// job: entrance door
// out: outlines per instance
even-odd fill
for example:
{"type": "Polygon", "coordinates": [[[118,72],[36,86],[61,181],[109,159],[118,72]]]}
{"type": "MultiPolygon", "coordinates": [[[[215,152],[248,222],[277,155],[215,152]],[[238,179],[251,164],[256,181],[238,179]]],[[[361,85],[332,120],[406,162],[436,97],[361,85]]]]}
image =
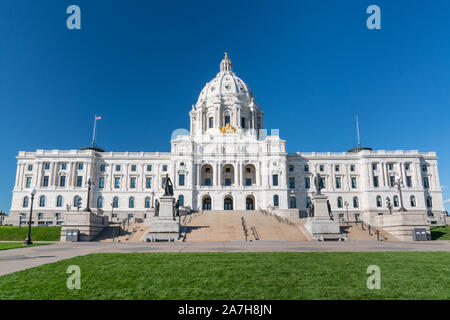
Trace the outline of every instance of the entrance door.
{"type": "Polygon", "coordinates": [[[247,199],[246,197],[246,210],[254,210],[254,203],[252,198],[248,197],[247,199]]]}
{"type": "Polygon", "coordinates": [[[207,197],[209,198],[205,198],[203,201],[203,210],[211,210],[211,198],[207,197]]]}
{"type": "Polygon", "coordinates": [[[230,198],[226,198],[224,201],[224,210],[233,210],[233,200],[230,198]]]}

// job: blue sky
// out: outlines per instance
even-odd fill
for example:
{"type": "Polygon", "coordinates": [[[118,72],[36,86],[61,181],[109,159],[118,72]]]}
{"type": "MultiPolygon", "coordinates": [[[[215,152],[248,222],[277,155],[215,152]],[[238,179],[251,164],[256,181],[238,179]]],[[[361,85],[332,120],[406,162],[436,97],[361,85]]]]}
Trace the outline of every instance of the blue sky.
{"type": "MultiPolygon", "coordinates": [[[[449,1],[275,1],[261,0],[117,1],[83,0],[27,1],[5,0],[0,3],[0,108],[1,112],[0,209],[8,213],[15,176],[17,151],[42,149],[77,149],[90,144],[94,113],[104,117],[98,124],[97,143],[108,151],[169,151],[171,130],[189,127],[188,113],[205,83],[215,76],[224,53],[228,51],[237,75],[247,82],[265,113],[265,128],[279,128],[281,137],[287,140],[288,152],[345,151],[356,145],[355,114],[359,114],[362,143],[375,149],[409,149],[438,152],[441,184],[450,187],[450,89],[449,1]],[[367,30],[365,9],[373,3],[381,7],[381,30],[367,30]],[[81,30],[68,30],[66,9],[71,3],[81,7],[81,30]]],[[[449,188],[444,188],[444,199],[450,199],[449,188]]]]}

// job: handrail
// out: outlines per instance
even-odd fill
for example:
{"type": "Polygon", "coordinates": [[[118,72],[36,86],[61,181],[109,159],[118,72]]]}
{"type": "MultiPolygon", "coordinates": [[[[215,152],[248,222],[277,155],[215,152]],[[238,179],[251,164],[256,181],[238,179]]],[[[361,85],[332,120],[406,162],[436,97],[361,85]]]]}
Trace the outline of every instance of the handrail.
{"type": "Polygon", "coordinates": [[[242,226],[245,238],[246,243],[248,239],[248,232],[244,217],[241,217],[242,226]]]}
{"type": "Polygon", "coordinates": [[[255,226],[252,226],[251,229],[253,233],[255,240],[260,240],[260,238],[255,226]]]}
{"type": "MultiPolygon", "coordinates": [[[[382,235],[383,231],[376,227],[375,227],[361,219],[355,221],[355,222],[357,226],[358,222],[361,222],[361,227],[363,231],[365,231],[364,227],[364,223],[366,226],[370,237],[371,235],[372,237],[372,229],[377,236],[377,241],[380,241],[380,235],[382,235]]],[[[384,240],[388,238],[384,233],[383,240],[384,240]]]]}

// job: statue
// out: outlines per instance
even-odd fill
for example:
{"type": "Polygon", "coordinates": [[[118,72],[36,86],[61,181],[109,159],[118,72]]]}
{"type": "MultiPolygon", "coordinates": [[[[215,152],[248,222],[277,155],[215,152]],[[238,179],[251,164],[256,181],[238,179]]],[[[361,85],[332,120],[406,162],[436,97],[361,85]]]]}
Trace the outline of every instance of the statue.
{"type": "Polygon", "coordinates": [[[179,209],[180,205],[179,200],[177,200],[174,207],[175,210],[174,211],[175,217],[179,216],[179,209]]]}
{"type": "Polygon", "coordinates": [[[331,206],[329,200],[327,200],[327,202],[328,212],[331,220],[334,220],[332,213],[331,206]]]}
{"type": "Polygon", "coordinates": [[[318,173],[314,178],[314,184],[316,189],[316,193],[317,195],[321,195],[321,191],[323,188],[324,187],[320,176],[318,173]]]}
{"type": "Polygon", "coordinates": [[[156,217],[159,216],[159,202],[157,198],[155,201],[155,215],[156,217]]]}
{"type": "Polygon", "coordinates": [[[173,185],[167,173],[166,175],[162,180],[162,187],[164,190],[164,196],[173,196],[173,185]]]}
{"type": "Polygon", "coordinates": [[[307,207],[307,210],[306,210],[308,217],[314,217],[314,206],[312,202],[310,202],[307,207]]]}

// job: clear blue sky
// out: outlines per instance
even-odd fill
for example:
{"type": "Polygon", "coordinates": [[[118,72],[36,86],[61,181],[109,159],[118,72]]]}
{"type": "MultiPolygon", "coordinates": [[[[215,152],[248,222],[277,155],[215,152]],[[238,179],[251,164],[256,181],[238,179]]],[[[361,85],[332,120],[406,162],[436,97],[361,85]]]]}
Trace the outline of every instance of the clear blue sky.
{"type": "MultiPolygon", "coordinates": [[[[98,124],[97,143],[108,151],[169,151],[171,130],[189,127],[188,113],[205,83],[216,75],[224,51],[228,51],[237,75],[247,82],[265,113],[265,128],[279,128],[281,137],[287,140],[288,151],[345,151],[356,144],[355,115],[359,113],[362,143],[375,149],[409,149],[437,152],[440,157],[440,177],[442,186],[450,186],[450,68],[450,1],[303,1],[263,0],[115,1],[83,0],[27,1],[5,0],[0,3],[0,106],[1,110],[0,209],[8,213],[15,176],[17,151],[43,149],[77,149],[90,144],[94,113],[104,117],[98,124]],[[66,8],[72,4],[80,5],[82,13],[82,30],[72,32],[66,28],[66,8]],[[367,30],[365,9],[372,4],[381,6],[382,30],[367,30]]],[[[444,199],[450,199],[449,188],[444,188],[444,199]]]]}

